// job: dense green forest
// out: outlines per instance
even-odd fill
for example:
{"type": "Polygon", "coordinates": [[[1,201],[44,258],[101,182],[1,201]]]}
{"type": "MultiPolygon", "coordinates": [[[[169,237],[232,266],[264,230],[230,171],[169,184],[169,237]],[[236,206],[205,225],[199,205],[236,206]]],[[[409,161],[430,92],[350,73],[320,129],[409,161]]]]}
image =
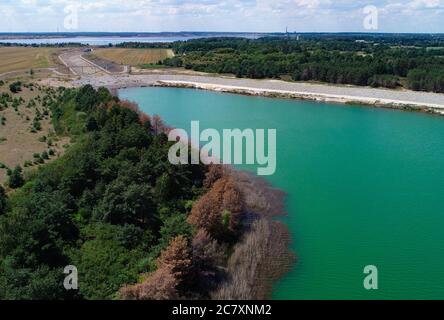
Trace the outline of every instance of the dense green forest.
{"type": "Polygon", "coordinates": [[[414,90],[444,92],[444,39],[443,35],[419,36],[394,35],[390,36],[375,35],[369,36],[338,35],[312,35],[280,37],[269,37],[257,39],[219,38],[200,39],[183,42],[175,42],[172,46],[177,55],[164,61],[165,65],[213,73],[229,73],[238,76],[258,79],[265,78],[281,78],[299,81],[318,81],[339,84],[394,88],[401,86],[414,90]]]}
{"type": "Polygon", "coordinates": [[[249,176],[220,165],[172,165],[168,160],[168,152],[174,142],[169,142],[166,133],[170,130],[158,116],[149,116],[141,112],[135,104],[120,100],[104,88],[95,89],[88,85],[77,89],[48,90],[44,100],[49,110],[55,132],[61,136],[68,135],[71,141],[64,155],[37,168],[17,168],[11,171],[6,189],[0,186],[0,299],[141,299],[146,300],[169,299],[268,299],[272,281],[283,274],[292,261],[292,255],[288,251],[289,237],[287,229],[272,217],[280,213],[281,193],[270,189],[262,182],[256,185],[249,176]],[[66,290],[64,286],[65,275],[64,270],[66,266],[75,266],[78,271],[78,290],[66,290]],[[267,258],[272,252],[280,263],[271,263],[267,258]]]}
{"type": "Polygon", "coordinates": [[[125,285],[138,282],[140,274],[156,270],[156,260],[160,253],[178,235],[190,240],[194,230],[186,220],[193,203],[206,190],[203,186],[205,171],[203,166],[172,166],[168,160],[168,150],[171,144],[164,133],[156,132],[148,119],[134,108],[112,96],[106,89],[95,90],[88,85],[80,89],[58,89],[57,97],[50,105],[54,127],[59,134],[69,134],[73,143],[64,156],[40,168],[37,172],[29,173],[24,186],[7,195],[0,186],[0,299],[116,299],[118,290],[125,285]],[[68,265],[74,265],[78,268],[80,282],[79,291],[66,291],[63,286],[63,268],[68,265]]]}

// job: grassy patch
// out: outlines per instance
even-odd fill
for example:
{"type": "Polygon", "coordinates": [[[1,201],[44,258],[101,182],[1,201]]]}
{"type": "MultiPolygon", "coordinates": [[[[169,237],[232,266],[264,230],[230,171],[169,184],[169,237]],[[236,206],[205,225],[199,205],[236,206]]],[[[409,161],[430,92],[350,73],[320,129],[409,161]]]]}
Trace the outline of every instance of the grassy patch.
{"type": "Polygon", "coordinates": [[[0,73],[3,73],[13,71],[31,69],[46,68],[51,67],[57,64],[56,58],[58,53],[61,49],[53,48],[38,48],[16,47],[0,47],[0,73]]]}
{"type": "Polygon", "coordinates": [[[158,62],[170,57],[172,57],[175,55],[171,49],[132,49],[112,48],[109,49],[99,49],[94,51],[94,55],[114,62],[119,64],[137,66],[148,64],[157,64],[158,62]]]}

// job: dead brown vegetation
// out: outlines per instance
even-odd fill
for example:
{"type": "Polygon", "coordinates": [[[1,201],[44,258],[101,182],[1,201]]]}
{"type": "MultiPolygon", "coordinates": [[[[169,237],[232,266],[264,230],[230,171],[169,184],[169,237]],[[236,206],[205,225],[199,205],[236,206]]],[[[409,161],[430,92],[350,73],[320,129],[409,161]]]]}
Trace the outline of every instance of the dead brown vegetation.
{"type": "Polygon", "coordinates": [[[145,280],[141,283],[135,285],[123,287],[119,292],[119,298],[126,300],[166,300],[177,299],[179,295],[178,287],[190,273],[192,265],[191,254],[187,241],[183,236],[179,236],[172,240],[170,244],[161,254],[157,262],[158,269],[151,274],[145,276],[145,280]]]}
{"type": "Polygon", "coordinates": [[[244,300],[269,298],[273,281],[279,278],[289,267],[294,260],[288,249],[290,238],[287,228],[272,218],[279,213],[283,214],[282,207],[283,193],[271,188],[264,182],[247,174],[233,170],[228,167],[214,165],[209,167],[204,184],[208,191],[195,204],[188,219],[189,223],[196,227],[197,231],[190,244],[184,237],[178,237],[171,242],[169,247],[162,252],[157,262],[158,270],[144,278],[144,282],[131,286],[126,286],[120,290],[120,297],[124,299],[147,299],[208,298],[227,300],[237,299],[244,300]],[[228,251],[232,253],[227,260],[228,251]],[[228,214],[230,219],[223,217],[228,214]]]}
{"type": "Polygon", "coordinates": [[[227,266],[228,278],[210,295],[214,299],[228,300],[237,299],[245,300],[258,299],[269,299],[273,281],[281,277],[290,267],[294,260],[294,256],[288,249],[290,241],[290,235],[286,226],[280,222],[273,220],[276,216],[284,214],[284,201],[285,193],[279,190],[270,187],[266,181],[250,174],[225,168],[224,171],[235,180],[238,188],[242,195],[245,215],[242,221],[244,229],[242,239],[233,247],[233,252],[229,258],[227,266]]]}
{"type": "Polygon", "coordinates": [[[262,300],[270,298],[271,286],[274,280],[278,279],[288,268],[292,260],[292,256],[288,252],[289,235],[285,227],[281,223],[262,218],[253,222],[249,231],[238,245],[235,246],[233,253],[230,257],[228,263],[228,279],[212,294],[212,298],[220,300],[248,300],[253,299],[262,300]]]}
{"type": "Polygon", "coordinates": [[[219,240],[226,240],[237,233],[243,207],[242,201],[242,197],[234,181],[229,177],[222,177],[214,183],[209,191],[196,202],[187,221],[197,228],[206,230],[212,236],[219,240]]]}
{"type": "Polygon", "coordinates": [[[174,300],[179,298],[178,292],[176,288],[177,284],[177,279],[173,276],[169,270],[159,269],[150,275],[148,277],[144,282],[131,286],[126,286],[120,289],[119,293],[119,297],[124,300],[174,300]]]}

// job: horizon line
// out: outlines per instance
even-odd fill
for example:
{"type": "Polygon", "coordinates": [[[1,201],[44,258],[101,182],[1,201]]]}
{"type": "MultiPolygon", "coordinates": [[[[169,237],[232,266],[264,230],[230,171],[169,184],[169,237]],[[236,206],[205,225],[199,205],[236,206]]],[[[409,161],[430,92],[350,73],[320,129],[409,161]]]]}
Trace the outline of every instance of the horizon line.
{"type": "Polygon", "coordinates": [[[289,32],[281,31],[188,31],[183,31],[114,31],[116,32],[108,31],[37,31],[33,32],[17,31],[0,31],[0,34],[4,35],[41,34],[45,35],[48,34],[170,34],[193,33],[203,33],[226,34],[296,34],[360,34],[365,35],[376,34],[380,34],[419,35],[440,35],[444,34],[444,31],[440,32],[397,32],[381,31],[377,32],[361,31],[288,31],[289,32]]]}

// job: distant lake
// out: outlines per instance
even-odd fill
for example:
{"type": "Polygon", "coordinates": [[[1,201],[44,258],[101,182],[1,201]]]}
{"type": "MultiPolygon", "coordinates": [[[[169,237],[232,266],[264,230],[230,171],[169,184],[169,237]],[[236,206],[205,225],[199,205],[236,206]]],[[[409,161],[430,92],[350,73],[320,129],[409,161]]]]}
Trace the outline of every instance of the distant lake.
{"type": "MultiPolygon", "coordinates": [[[[114,45],[119,44],[126,42],[132,42],[151,43],[166,42],[185,41],[195,39],[202,38],[202,36],[188,36],[166,37],[84,37],[81,36],[77,37],[55,38],[34,38],[26,39],[22,38],[12,39],[0,39],[0,43],[11,43],[26,44],[30,45],[35,44],[39,45],[46,44],[75,43],[77,43],[85,45],[102,46],[110,44],[114,45]]],[[[241,35],[237,36],[229,35],[232,37],[238,37],[255,38],[257,37],[251,34],[241,35]]],[[[222,34],[217,37],[225,36],[222,34]]],[[[213,36],[207,36],[210,37],[215,37],[213,36]]]]}
{"type": "Polygon", "coordinates": [[[444,117],[375,108],[292,100],[271,99],[184,89],[160,88],[133,88],[120,91],[120,96],[139,103],[141,109],[151,115],[158,114],[171,126],[189,130],[191,120],[200,120],[201,129],[246,128],[277,128],[277,174],[266,178],[272,185],[289,193],[286,203],[288,215],[282,219],[289,227],[292,237],[292,247],[299,260],[287,275],[275,284],[273,298],[283,299],[444,299],[444,117]],[[379,273],[379,291],[366,291],[363,286],[363,268],[368,265],[377,265],[379,273]]]}

